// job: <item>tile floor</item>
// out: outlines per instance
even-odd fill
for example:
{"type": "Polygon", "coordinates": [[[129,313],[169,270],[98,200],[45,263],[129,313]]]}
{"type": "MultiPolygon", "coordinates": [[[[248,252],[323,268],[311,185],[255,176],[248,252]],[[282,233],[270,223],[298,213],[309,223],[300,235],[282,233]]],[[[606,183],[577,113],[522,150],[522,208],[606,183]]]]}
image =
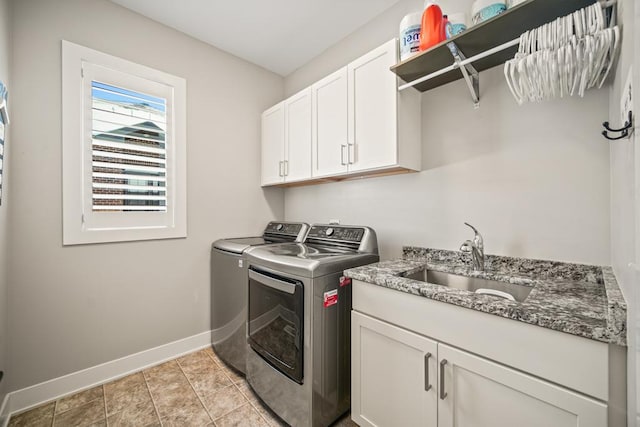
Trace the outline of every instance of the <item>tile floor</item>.
{"type": "MultiPolygon", "coordinates": [[[[244,379],[222,363],[209,347],[131,375],[42,405],[11,417],[9,426],[49,427],[54,426],[70,427],[117,426],[231,426],[264,427],[286,425],[268,410],[253,393],[244,379]]],[[[358,427],[346,416],[334,425],[342,427],[358,427]]]]}

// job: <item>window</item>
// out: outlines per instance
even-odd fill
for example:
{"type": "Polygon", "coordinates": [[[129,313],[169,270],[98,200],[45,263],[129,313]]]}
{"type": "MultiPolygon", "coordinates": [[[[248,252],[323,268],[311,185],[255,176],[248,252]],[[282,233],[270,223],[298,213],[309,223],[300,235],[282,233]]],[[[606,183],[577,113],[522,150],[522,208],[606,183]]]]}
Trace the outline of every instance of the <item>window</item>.
{"type": "Polygon", "coordinates": [[[63,101],[63,241],[64,245],[75,244],[186,237],[186,83],[184,79],[71,43],[63,41],[62,49],[63,101]]]}
{"type": "Polygon", "coordinates": [[[92,211],[126,212],[133,211],[156,211],[167,212],[166,180],[166,100],[99,82],[92,80],[92,166],[92,211]]]}

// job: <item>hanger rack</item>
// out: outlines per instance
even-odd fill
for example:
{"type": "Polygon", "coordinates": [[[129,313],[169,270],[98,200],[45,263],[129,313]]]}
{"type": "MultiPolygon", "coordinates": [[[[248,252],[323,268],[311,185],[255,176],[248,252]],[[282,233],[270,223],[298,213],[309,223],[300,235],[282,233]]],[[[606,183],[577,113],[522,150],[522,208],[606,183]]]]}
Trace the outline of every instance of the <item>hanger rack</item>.
{"type": "MultiPolygon", "coordinates": [[[[520,41],[520,34],[579,9],[593,4],[594,0],[567,0],[560,2],[553,0],[529,0],[483,23],[471,28],[459,35],[390,68],[407,83],[399,85],[398,90],[402,91],[412,87],[423,92],[463,77],[470,92],[475,108],[479,108],[479,77],[478,72],[501,64],[512,57],[520,41]],[[453,56],[453,64],[431,71],[434,63],[443,63],[453,56]],[[469,51],[475,54],[466,58],[463,51],[469,51]],[[494,46],[483,50],[486,45],[494,46]],[[479,40],[489,40],[486,44],[479,40]],[[455,71],[459,69],[462,75],[455,71]],[[477,63],[476,68],[471,64],[477,63]],[[505,39],[509,41],[499,43],[505,39]]],[[[599,0],[600,6],[606,9],[614,7],[617,0],[599,0]]],[[[615,11],[610,11],[609,20],[615,20],[615,11]]]]}
{"type": "Polygon", "coordinates": [[[628,113],[628,118],[621,129],[612,129],[609,122],[605,121],[602,125],[606,130],[602,131],[602,134],[606,139],[611,141],[629,138],[633,132],[634,128],[634,123],[633,112],[630,110],[628,113]],[[609,135],[608,132],[619,133],[621,134],[614,137],[609,135]]]}

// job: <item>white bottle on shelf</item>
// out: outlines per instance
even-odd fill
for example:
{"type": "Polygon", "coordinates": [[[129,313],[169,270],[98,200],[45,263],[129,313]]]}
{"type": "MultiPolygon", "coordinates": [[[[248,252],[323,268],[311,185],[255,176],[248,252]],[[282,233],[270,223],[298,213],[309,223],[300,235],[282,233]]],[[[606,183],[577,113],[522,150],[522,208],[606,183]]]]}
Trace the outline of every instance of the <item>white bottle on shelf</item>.
{"type": "Polygon", "coordinates": [[[422,12],[414,12],[405,15],[400,24],[400,31],[399,35],[400,45],[400,58],[402,62],[407,59],[419,51],[420,36],[422,12]]]}

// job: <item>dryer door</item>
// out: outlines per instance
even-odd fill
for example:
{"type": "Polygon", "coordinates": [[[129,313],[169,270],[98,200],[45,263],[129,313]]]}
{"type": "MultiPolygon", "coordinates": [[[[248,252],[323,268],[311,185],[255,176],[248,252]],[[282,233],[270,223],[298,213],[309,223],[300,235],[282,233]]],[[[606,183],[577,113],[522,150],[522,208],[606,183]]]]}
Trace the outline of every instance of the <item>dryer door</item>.
{"type": "Polygon", "coordinates": [[[249,270],[249,296],[248,339],[250,347],[272,366],[299,384],[303,383],[304,295],[304,286],[301,281],[261,270],[252,266],[249,270]]]}

